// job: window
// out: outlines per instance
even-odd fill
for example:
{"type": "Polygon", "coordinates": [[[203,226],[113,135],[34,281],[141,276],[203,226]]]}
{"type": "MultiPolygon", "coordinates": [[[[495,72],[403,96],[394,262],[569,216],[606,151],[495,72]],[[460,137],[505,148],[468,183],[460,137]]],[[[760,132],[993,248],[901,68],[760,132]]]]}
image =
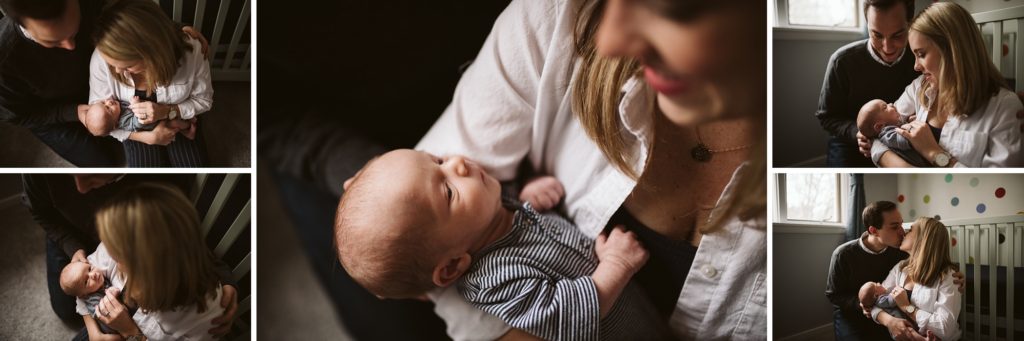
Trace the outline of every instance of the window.
{"type": "Polygon", "coordinates": [[[790,173],[788,174],[778,174],[776,183],[777,207],[776,222],[781,223],[825,225],[837,226],[844,223],[844,214],[846,210],[846,185],[847,181],[845,175],[830,173],[790,173]]]}
{"type": "Polygon", "coordinates": [[[865,30],[865,24],[862,9],[863,0],[774,0],[775,21],[772,35],[776,38],[785,39],[854,40],[863,38],[865,30]]]}

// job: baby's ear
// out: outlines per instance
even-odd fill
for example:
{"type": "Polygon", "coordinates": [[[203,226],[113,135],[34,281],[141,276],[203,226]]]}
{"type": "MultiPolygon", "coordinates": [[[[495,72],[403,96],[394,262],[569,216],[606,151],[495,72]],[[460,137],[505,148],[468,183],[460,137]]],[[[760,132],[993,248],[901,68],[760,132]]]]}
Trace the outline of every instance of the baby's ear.
{"type": "Polygon", "coordinates": [[[354,178],[355,177],[353,177],[344,181],[343,186],[343,190],[345,190],[347,191],[351,184],[354,178]]]}
{"type": "Polygon", "coordinates": [[[876,122],[873,126],[873,131],[877,133],[881,131],[881,130],[884,126],[884,123],[882,122],[876,122]]]}
{"type": "Polygon", "coordinates": [[[444,260],[436,266],[433,272],[432,277],[434,284],[440,287],[446,287],[452,284],[466,272],[471,264],[471,255],[464,253],[457,257],[444,260]]]}

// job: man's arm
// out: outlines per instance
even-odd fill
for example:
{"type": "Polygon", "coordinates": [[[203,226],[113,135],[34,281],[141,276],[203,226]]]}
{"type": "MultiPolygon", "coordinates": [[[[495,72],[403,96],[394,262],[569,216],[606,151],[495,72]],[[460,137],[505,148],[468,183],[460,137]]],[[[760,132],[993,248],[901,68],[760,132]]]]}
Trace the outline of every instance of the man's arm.
{"type": "Polygon", "coordinates": [[[856,142],[857,129],[855,121],[845,110],[848,106],[849,85],[847,76],[839,64],[839,50],[830,57],[819,98],[819,104],[815,115],[819,120],[821,125],[830,135],[838,137],[850,143],[856,142]]]}
{"type": "Polygon", "coordinates": [[[24,191],[23,204],[28,207],[35,221],[45,230],[47,238],[57,243],[68,256],[74,255],[78,250],[85,250],[85,243],[76,236],[73,225],[54,207],[50,195],[47,177],[54,175],[38,174],[25,174],[22,179],[24,191]]]}
{"type": "Polygon", "coordinates": [[[840,245],[833,253],[830,265],[829,275],[828,275],[825,294],[832,304],[847,312],[854,312],[861,311],[857,296],[848,293],[855,291],[850,289],[848,269],[841,254],[842,247],[840,245]]]}
{"type": "Polygon", "coordinates": [[[87,105],[76,103],[54,103],[37,98],[31,94],[27,83],[11,75],[0,74],[0,120],[24,127],[33,127],[66,122],[79,122],[78,113],[87,109],[87,105]]]}

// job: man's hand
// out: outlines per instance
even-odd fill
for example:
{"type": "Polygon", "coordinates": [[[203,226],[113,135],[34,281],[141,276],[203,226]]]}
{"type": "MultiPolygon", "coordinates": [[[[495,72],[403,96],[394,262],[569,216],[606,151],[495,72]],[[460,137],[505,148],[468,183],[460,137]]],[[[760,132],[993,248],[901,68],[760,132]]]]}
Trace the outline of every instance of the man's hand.
{"type": "Polygon", "coordinates": [[[209,44],[206,38],[202,36],[202,34],[194,29],[193,27],[189,26],[185,26],[181,29],[190,37],[199,40],[201,44],[201,50],[204,56],[207,60],[209,57],[209,44]]]}
{"type": "Polygon", "coordinates": [[[86,125],[87,115],[90,106],[87,104],[81,104],[77,106],[77,117],[79,121],[81,124],[86,125]]]}
{"type": "Polygon", "coordinates": [[[868,158],[871,158],[870,152],[871,146],[871,140],[867,138],[858,131],[856,137],[857,135],[858,148],[861,154],[868,158]]]}
{"type": "Polygon", "coordinates": [[[962,294],[964,293],[965,287],[964,275],[958,270],[951,275],[955,278],[953,278],[953,283],[958,286],[958,291],[962,294]]]}
{"type": "Polygon", "coordinates": [[[81,249],[78,249],[72,256],[71,261],[74,262],[88,262],[87,257],[85,250],[81,249]]]}
{"type": "Polygon", "coordinates": [[[542,176],[529,180],[522,190],[519,196],[519,200],[528,202],[538,211],[546,211],[555,207],[564,195],[564,189],[561,183],[553,176],[542,176]]]}
{"type": "Polygon", "coordinates": [[[224,308],[224,313],[220,316],[212,320],[212,323],[215,327],[209,330],[209,334],[214,335],[218,338],[226,334],[230,331],[238,307],[236,291],[235,288],[229,285],[223,285],[222,290],[221,307],[224,308]]]}

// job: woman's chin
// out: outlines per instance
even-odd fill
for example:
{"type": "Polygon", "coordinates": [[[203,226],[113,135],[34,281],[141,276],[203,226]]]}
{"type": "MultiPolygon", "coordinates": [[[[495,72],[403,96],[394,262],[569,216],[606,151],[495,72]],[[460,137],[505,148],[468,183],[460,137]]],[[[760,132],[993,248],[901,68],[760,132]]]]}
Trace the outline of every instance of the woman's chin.
{"type": "Polygon", "coordinates": [[[685,99],[670,97],[662,94],[658,94],[656,102],[657,107],[672,124],[682,127],[688,127],[707,122],[715,119],[720,118],[722,111],[721,106],[715,101],[710,100],[706,97],[702,99],[690,97],[685,99]]]}

